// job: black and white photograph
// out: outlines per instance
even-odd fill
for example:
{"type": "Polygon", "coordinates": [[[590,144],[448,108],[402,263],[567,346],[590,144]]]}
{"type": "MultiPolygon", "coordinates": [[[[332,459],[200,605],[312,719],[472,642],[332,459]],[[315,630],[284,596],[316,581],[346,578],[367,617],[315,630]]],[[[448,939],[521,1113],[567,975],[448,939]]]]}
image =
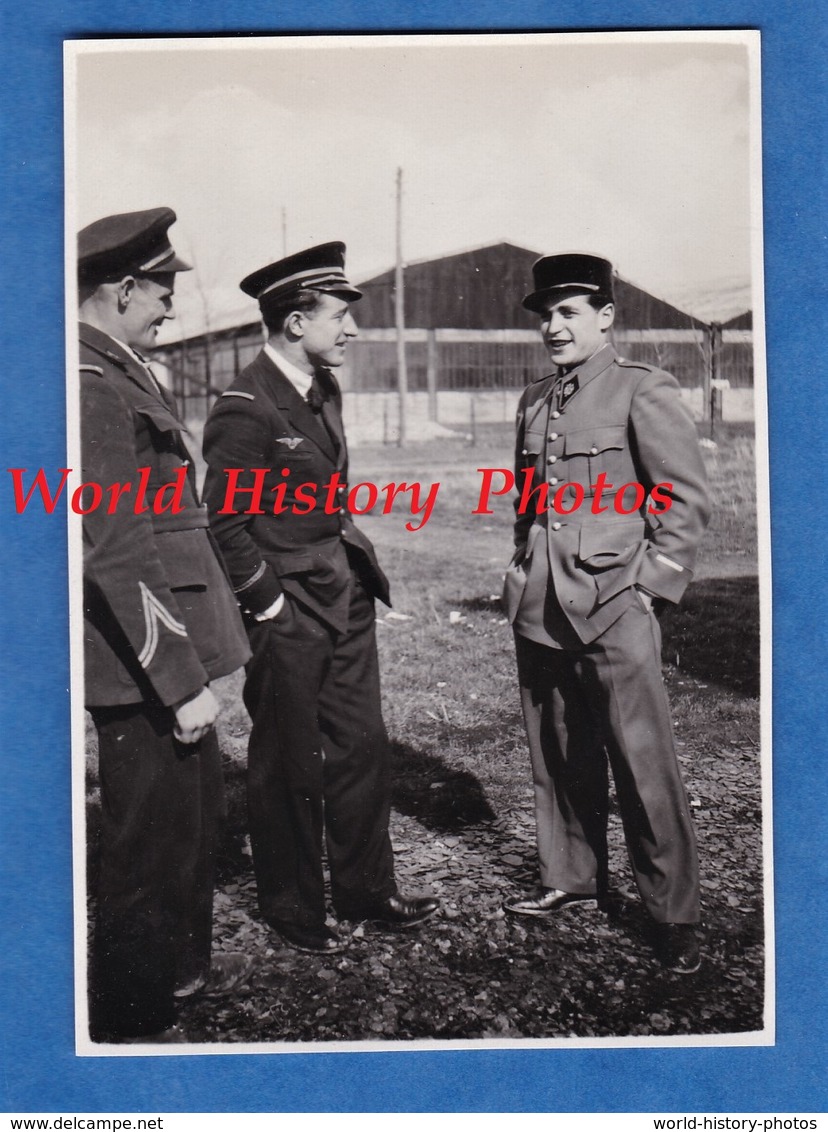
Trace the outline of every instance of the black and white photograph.
{"type": "Polygon", "coordinates": [[[68,471],[20,472],[14,498],[34,510],[62,494],[69,509],[76,1050],[82,1057],[443,1049],[773,1045],[775,1035],[770,697],[770,530],[764,322],[759,32],[723,30],[74,39],[65,44],[65,191],[68,471]]]}

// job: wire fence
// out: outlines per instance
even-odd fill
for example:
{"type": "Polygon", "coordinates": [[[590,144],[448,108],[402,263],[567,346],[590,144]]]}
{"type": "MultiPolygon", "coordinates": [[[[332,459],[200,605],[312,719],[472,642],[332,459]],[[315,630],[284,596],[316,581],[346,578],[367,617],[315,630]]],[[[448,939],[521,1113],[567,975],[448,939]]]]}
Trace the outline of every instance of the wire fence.
{"type": "MultiPolygon", "coordinates": [[[[470,418],[468,398],[474,396],[482,419],[511,420],[517,396],[527,383],[551,368],[548,356],[537,332],[517,329],[493,330],[415,329],[405,331],[407,384],[414,415],[446,424],[470,418]]],[[[705,328],[620,329],[614,335],[615,346],[623,356],[666,369],[677,378],[696,417],[751,418],[754,369],[752,331],[705,328]]],[[[158,359],[167,367],[170,384],[187,421],[204,420],[214,400],[258,353],[264,341],[259,323],[165,347],[158,359]]],[[[347,363],[337,372],[345,394],[360,395],[352,410],[363,423],[383,408],[374,428],[388,432],[388,398],[396,396],[398,384],[397,338],[394,328],[368,329],[350,344],[347,363]]]]}

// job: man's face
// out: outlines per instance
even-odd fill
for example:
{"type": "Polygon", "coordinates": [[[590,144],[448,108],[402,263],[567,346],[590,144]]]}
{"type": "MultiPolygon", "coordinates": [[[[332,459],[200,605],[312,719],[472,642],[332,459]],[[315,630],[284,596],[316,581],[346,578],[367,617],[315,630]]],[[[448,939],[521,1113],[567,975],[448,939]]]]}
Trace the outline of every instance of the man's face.
{"type": "Polygon", "coordinates": [[[338,367],[344,363],[346,343],[357,336],[358,330],[347,301],[335,295],[322,293],[317,305],[312,311],[303,313],[301,322],[302,330],[301,343],[308,360],[315,366],[338,367]]]}
{"type": "Polygon", "coordinates": [[[612,324],[615,309],[611,303],[598,310],[592,306],[588,296],[581,292],[563,292],[547,300],[541,319],[541,328],[543,339],[552,360],[556,365],[569,368],[579,365],[599,350],[606,340],[606,332],[612,324]]]}
{"type": "Polygon", "coordinates": [[[129,292],[128,302],[123,311],[123,328],[127,344],[138,350],[151,350],[155,347],[158,332],[164,321],[175,317],[172,300],[175,282],[175,273],[161,273],[152,276],[136,278],[129,292]]]}

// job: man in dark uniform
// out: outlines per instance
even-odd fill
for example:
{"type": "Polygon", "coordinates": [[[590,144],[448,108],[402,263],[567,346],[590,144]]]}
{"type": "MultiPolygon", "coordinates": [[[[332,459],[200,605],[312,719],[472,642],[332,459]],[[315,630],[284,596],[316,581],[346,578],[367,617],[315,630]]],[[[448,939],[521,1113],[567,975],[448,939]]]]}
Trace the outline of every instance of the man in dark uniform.
{"type": "Polygon", "coordinates": [[[541,892],[507,901],[504,908],[513,915],[548,916],[573,903],[607,895],[608,766],[612,769],[630,860],[641,897],[652,918],[662,962],[671,970],[686,974],[698,969],[699,880],[695,840],[676,754],[660,661],[661,635],[653,603],[679,601],[692,575],[697,547],[709,516],[708,492],[694,424],[682,404],[678,382],[662,370],[620,359],[607,339],[614,315],[612,266],[598,257],[575,254],[543,257],[534,264],[534,290],[522,304],[540,315],[542,335],[557,371],[532,383],[521,397],[517,418],[516,476],[522,489],[525,475],[535,493],[515,519],[516,553],[505,578],[504,601],[515,632],[520,689],[533,769],[541,892]]]}
{"type": "Polygon", "coordinates": [[[171,248],[167,233],[176,216],[169,208],[106,217],[81,230],[78,239],[81,440],[84,483],[131,486],[85,515],[83,526],[84,572],[85,699],[98,732],[101,797],[100,865],[90,998],[92,1037],[99,1041],[186,1041],[176,1022],[175,1003],[194,993],[226,993],[246,977],[252,964],[238,954],[211,955],[214,846],[224,803],[220,754],[213,725],[218,709],[208,682],[241,667],[250,655],[237,606],[211,538],[206,510],[200,506],[173,399],[157,381],[143,352],[152,349],[160,326],[171,317],[175,273],[188,269],[171,248]],[[179,507],[163,506],[173,488],[158,492],[182,478],[179,507]]]}
{"type": "Polygon", "coordinates": [[[259,904],[264,919],[292,946],[312,952],[336,952],[345,943],[327,924],[321,842],[325,837],[333,907],[341,919],[378,921],[402,927],[418,924],[438,910],[433,898],[406,898],[397,892],[388,827],[390,808],[389,747],[381,712],[373,600],[389,601],[388,584],[369,541],[355,526],[345,506],[345,489],[322,491],[326,484],[346,484],[348,467],[339,388],[330,368],[343,364],[347,343],[358,334],[349,304],[362,296],[344,276],[344,244],[330,243],[305,250],[255,272],[242,282],[241,289],[258,300],[269,337],[264,349],[214,405],[204,433],[204,454],[208,464],[205,494],[214,531],[245,614],[253,655],[246,672],[245,702],[252,719],[248,772],[248,809],[259,904]],[[320,492],[314,507],[300,488],[309,483],[320,492]]]}

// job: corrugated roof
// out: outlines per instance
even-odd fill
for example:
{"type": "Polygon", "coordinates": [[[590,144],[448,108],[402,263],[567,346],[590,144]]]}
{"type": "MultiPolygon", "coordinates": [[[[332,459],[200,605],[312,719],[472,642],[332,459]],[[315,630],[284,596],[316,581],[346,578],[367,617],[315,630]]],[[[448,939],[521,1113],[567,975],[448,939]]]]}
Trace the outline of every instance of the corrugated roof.
{"type": "MultiPolygon", "coordinates": [[[[532,262],[543,253],[502,240],[406,262],[406,320],[409,326],[508,327],[536,327],[536,319],[520,308],[521,290],[530,288],[532,262]],[[445,287],[441,294],[434,288],[445,287]]],[[[716,281],[703,288],[689,288],[658,297],[621,276],[618,288],[618,325],[644,325],[643,313],[652,327],[734,321],[744,324],[751,307],[750,283],[734,278],[716,281]]],[[[178,319],[165,325],[159,337],[159,346],[253,326],[260,321],[257,305],[232,288],[220,287],[203,292],[184,292],[177,299],[178,319]]],[[[393,326],[393,295],[394,267],[366,278],[355,277],[355,283],[366,291],[359,309],[359,323],[365,327],[393,326]]]]}

